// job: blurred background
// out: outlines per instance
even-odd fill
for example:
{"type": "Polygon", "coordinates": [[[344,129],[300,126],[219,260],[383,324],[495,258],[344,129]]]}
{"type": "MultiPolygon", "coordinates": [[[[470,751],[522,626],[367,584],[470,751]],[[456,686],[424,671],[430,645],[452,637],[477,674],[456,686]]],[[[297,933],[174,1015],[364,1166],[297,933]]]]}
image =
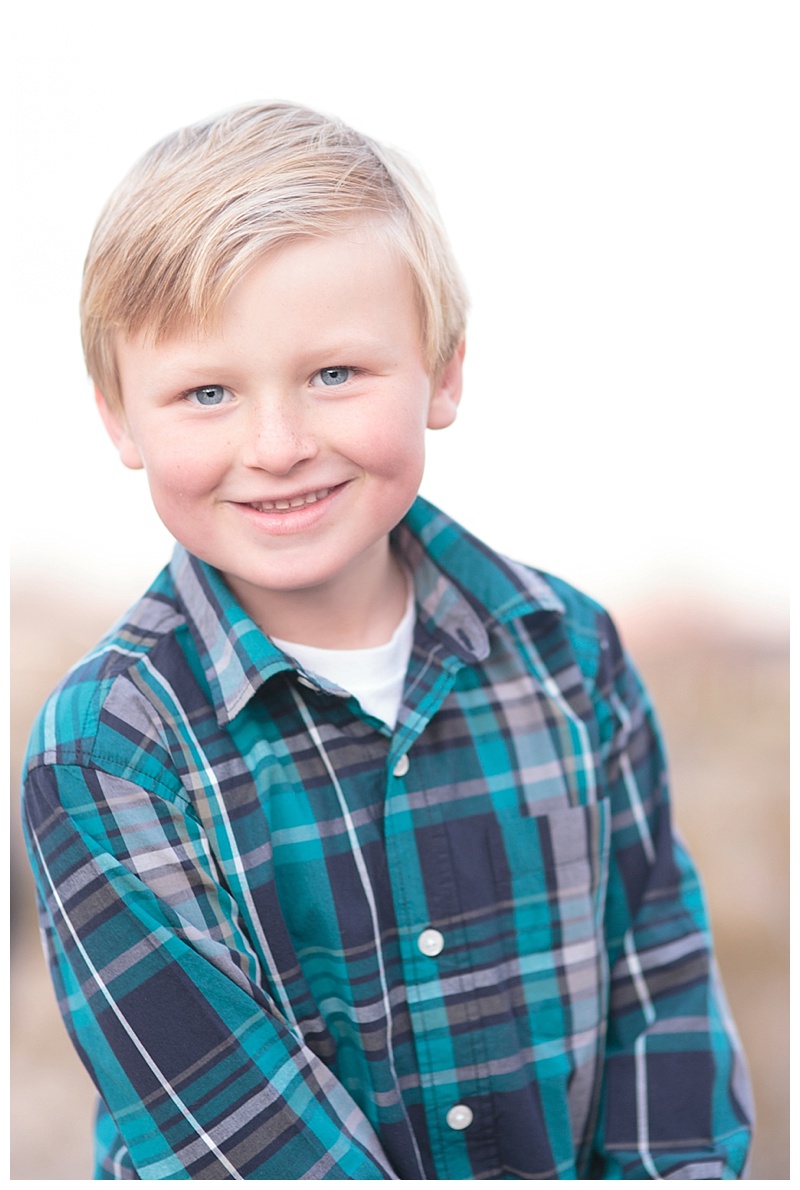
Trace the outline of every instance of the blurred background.
{"type": "Polygon", "coordinates": [[[751,1175],[772,1180],[789,1177],[788,910],[788,576],[796,533],[789,522],[790,397],[798,398],[787,349],[796,328],[797,231],[795,5],[699,1],[657,4],[498,0],[490,6],[443,0],[291,6],[251,0],[139,0],[135,8],[77,0],[66,6],[16,6],[6,22],[8,273],[6,370],[11,522],[11,1177],[78,1180],[91,1176],[91,1088],[60,1023],[40,953],[18,812],[19,767],[33,715],[61,674],[141,592],[169,556],[170,540],[149,506],[144,477],[121,468],[95,414],[80,354],[77,303],[83,255],[102,204],[137,156],[172,129],[239,103],[283,97],[321,108],[408,152],[432,182],[472,296],[465,395],[456,426],[431,438],[424,493],[501,551],[564,576],[609,606],[656,700],[671,757],[676,817],[704,876],[723,974],[754,1077],[759,1121],[751,1175]]]}

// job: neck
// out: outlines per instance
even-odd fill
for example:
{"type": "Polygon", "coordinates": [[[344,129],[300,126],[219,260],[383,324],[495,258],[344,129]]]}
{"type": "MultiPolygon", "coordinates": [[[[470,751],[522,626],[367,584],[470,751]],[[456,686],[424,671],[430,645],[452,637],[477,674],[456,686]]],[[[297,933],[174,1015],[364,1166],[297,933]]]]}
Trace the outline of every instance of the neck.
{"type": "Polygon", "coordinates": [[[377,554],[345,574],[338,575],[324,584],[286,592],[256,588],[242,589],[231,584],[242,606],[266,634],[288,641],[322,648],[341,649],[369,648],[389,642],[405,611],[408,592],[406,576],[386,540],[377,554]]]}

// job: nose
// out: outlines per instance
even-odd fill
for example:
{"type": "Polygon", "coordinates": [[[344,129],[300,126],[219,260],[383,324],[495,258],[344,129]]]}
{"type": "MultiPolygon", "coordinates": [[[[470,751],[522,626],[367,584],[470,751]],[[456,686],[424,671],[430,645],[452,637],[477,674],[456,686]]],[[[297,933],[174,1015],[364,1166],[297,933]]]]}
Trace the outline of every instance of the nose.
{"type": "Polygon", "coordinates": [[[252,404],[242,456],[242,460],[246,466],[278,475],[288,474],[301,463],[314,457],[319,451],[307,411],[303,410],[300,403],[288,397],[271,395],[261,397],[252,404]]]}

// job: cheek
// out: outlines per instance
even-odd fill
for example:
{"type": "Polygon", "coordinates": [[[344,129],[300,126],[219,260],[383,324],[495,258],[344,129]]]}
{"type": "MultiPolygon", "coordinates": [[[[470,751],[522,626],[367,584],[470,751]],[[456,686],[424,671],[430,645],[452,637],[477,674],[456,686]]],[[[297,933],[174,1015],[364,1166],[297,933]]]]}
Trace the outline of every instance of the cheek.
{"type": "Polygon", "coordinates": [[[424,440],[423,436],[407,427],[390,428],[383,426],[377,429],[361,455],[360,462],[364,470],[376,478],[397,481],[406,480],[410,483],[417,483],[424,465],[424,440]]]}
{"type": "Polygon", "coordinates": [[[393,477],[417,471],[424,465],[426,413],[419,410],[418,402],[409,400],[400,394],[392,407],[376,413],[365,432],[360,435],[360,462],[373,473],[393,477]]]}
{"type": "Polygon", "coordinates": [[[225,466],[218,451],[211,451],[199,444],[184,440],[176,442],[169,440],[155,446],[144,458],[145,469],[154,499],[160,494],[167,498],[188,500],[206,493],[215,486],[225,471],[225,466]]]}

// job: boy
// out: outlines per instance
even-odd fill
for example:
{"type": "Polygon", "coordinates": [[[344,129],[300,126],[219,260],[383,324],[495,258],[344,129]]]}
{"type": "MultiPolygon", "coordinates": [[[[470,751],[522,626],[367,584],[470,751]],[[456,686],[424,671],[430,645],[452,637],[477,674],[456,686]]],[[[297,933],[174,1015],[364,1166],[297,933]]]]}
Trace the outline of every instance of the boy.
{"type": "Polygon", "coordinates": [[[562,582],[499,557],[418,497],[425,430],[451,424],[460,398],[466,297],[430,197],[406,162],[337,122],[300,108],[276,104],[242,109],[168,137],[139,163],[102,215],[87,258],[82,308],[85,351],[101,414],[125,466],[146,469],[156,509],[179,543],[171,563],[140,602],[50,698],[33,733],[25,780],[26,822],[51,970],[68,1029],[102,1097],[96,1130],[99,1178],[719,1178],[743,1174],[751,1114],[746,1074],[715,974],[701,895],[689,859],[672,837],[660,742],[647,701],[604,611],[562,582]]]}

